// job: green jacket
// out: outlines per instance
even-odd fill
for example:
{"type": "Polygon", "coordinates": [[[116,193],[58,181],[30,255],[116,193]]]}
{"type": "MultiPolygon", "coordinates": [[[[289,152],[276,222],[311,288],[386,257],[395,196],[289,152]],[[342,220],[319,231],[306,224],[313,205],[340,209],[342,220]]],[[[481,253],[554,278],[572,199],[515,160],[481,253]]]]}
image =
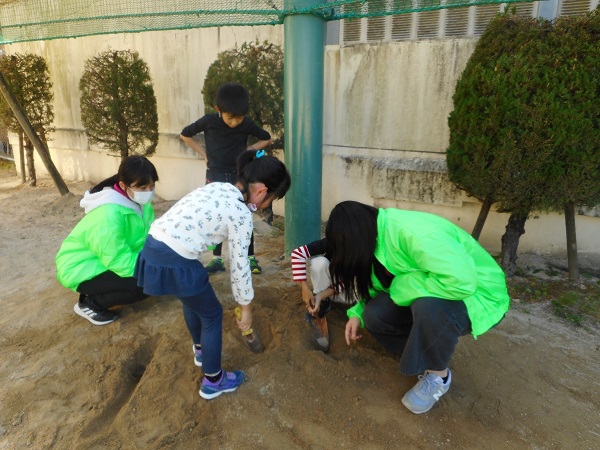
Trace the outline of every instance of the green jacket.
{"type": "MultiPolygon", "coordinates": [[[[373,294],[386,291],[398,306],[410,306],[414,300],[423,297],[435,297],[451,300],[464,300],[472,325],[472,333],[474,337],[484,333],[500,321],[509,308],[509,300],[504,273],[492,257],[480,246],[478,242],[462,229],[441,217],[427,213],[394,209],[379,209],[377,221],[378,231],[375,257],[394,277],[389,289],[385,289],[373,274],[373,294]]],[[[362,316],[365,303],[361,300],[355,306],[348,310],[348,317],[358,317],[364,327],[362,316]]]]}
{"type": "Polygon", "coordinates": [[[57,278],[62,285],[75,291],[81,283],[109,270],[122,277],[132,277],[138,254],[142,249],[151,224],[155,217],[153,208],[151,204],[144,205],[143,209],[123,195],[109,188],[94,194],[87,192],[81,202],[86,211],[86,215],[74,228],[64,241],[56,257],[57,278]]]}

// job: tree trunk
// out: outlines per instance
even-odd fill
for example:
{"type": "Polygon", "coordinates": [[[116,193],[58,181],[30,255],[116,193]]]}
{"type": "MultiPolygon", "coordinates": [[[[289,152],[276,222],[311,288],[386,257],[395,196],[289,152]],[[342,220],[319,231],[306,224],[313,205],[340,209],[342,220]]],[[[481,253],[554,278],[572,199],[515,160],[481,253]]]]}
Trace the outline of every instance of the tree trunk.
{"type": "Polygon", "coordinates": [[[36,184],[36,175],[34,163],[34,150],[33,146],[29,140],[26,140],[25,145],[25,152],[27,161],[27,165],[29,180],[29,185],[35,188],[36,184]]]}
{"type": "Polygon", "coordinates": [[[1,72],[0,73],[0,92],[4,97],[11,109],[23,131],[38,152],[41,159],[52,178],[61,195],[69,193],[67,186],[51,160],[48,149],[43,145],[28,119],[25,115],[20,105],[12,93],[1,72]]]}
{"type": "Polygon", "coordinates": [[[477,220],[472,232],[472,237],[478,240],[490,210],[493,203],[490,199],[486,199],[482,204],[477,220]]]}
{"type": "Polygon", "coordinates": [[[267,208],[263,209],[263,216],[264,214],[263,221],[272,226],[273,224],[274,215],[272,207],[270,204],[267,208]]]}
{"type": "Polygon", "coordinates": [[[121,161],[122,162],[129,156],[128,135],[128,129],[127,124],[122,117],[118,119],[119,133],[119,145],[121,161]]]}
{"type": "Polygon", "coordinates": [[[516,263],[517,259],[517,252],[520,236],[525,233],[524,225],[528,217],[528,213],[511,213],[506,228],[506,233],[501,237],[502,247],[502,252],[501,265],[507,277],[513,276],[516,271],[517,267],[516,263]]]}
{"type": "Polygon", "coordinates": [[[572,280],[577,280],[579,277],[577,244],[576,235],[575,212],[574,203],[567,203],[565,206],[565,222],[566,228],[567,250],[568,261],[569,277],[572,280]]]}
{"type": "Polygon", "coordinates": [[[19,133],[19,145],[20,165],[21,177],[21,181],[23,184],[26,182],[25,163],[24,142],[24,140],[23,133],[19,133]]]}

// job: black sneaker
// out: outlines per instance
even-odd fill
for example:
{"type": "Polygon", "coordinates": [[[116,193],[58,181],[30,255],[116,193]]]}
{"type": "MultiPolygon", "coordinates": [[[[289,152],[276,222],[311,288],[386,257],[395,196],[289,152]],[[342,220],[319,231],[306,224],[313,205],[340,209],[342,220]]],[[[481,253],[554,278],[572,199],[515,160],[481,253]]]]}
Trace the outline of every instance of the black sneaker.
{"type": "Polygon", "coordinates": [[[212,274],[216,273],[220,271],[224,271],[226,270],[224,264],[223,259],[219,257],[213,257],[213,258],[205,267],[206,270],[208,274],[212,274]]]}
{"type": "Polygon", "coordinates": [[[262,272],[262,268],[259,266],[258,261],[254,256],[249,256],[250,267],[252,275],[253,274],[261,274],[262,272]]]}
{"type": "Polygon", "coordinates": [[[319,318],[323,317],[329,312],[333,309],[333,303],[329,297],[325,298],[321,302],[319,310],[317,314],[319,318]]]}
{"type": "Polygon", "coordinates": [[[94,310],[82,302],[78,302],[78,303],[74,305],[74,309],[75,313],[82,317],[86,319],[93,324],[99,326],[108,324],[116,320],[119,316],[118,314],[109,310],[94,310]]]}

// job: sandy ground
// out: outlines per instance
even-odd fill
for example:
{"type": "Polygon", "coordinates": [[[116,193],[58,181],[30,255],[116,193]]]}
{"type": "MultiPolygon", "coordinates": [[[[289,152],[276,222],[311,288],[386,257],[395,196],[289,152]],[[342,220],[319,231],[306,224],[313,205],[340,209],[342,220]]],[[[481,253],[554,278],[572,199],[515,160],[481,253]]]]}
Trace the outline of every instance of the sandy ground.
{"type": "MultiPolygon", "coordinates": [[[[122,318],[109,326],[96,327],[72,313],[78,295],[61,287],[55,279],[54,257],[63,239],[82,215],[78,202],[89,183],[68,183],[72,195],[60,197],[50,179],[41,179],[38,188],[20,186],[18,178],[4,170],[0,178],[2,240],[0,244],[0,449],[164,449],[222,448],[227,449],[385,449],[389,448],[530,449],[599,449],[600,441],[600,333],[568,325],[549,315],[546,306],[514,305],[502,324],[477,340],[463,338],[453,359],[453,387],[429,413],[417,417],[405,409],[399,400],[417,380],[399,375],[396,362],[368,335],[350,349],[343,340],[344,312],[339,308],[328,315],[332,344],[328,355],[319,351],[304,320],[299,288],[291,281],[290,262],[283,257],[283,236],[258,235],[257,255],[265,272],[255,277],[255,324],[266,350],[257,356],[245,348],[235,322],[227,271],[211,278],[225,309],[223,364],[226,369],[245,369],[249,380],[235,392],[207,402],[197,395],[202,372],[193,363],[190,340],[183,322],[180,303],[173,297],[152,298],[121,310],[122,318]]],[[[160,214],[171,204],[157,203],[160,214]]]]}

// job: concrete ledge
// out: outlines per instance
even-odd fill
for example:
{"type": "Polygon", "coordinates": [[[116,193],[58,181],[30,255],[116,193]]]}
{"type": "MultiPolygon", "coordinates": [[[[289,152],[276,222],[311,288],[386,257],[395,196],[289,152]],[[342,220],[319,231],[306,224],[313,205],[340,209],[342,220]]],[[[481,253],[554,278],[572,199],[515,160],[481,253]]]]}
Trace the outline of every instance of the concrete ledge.
{"type": "Polygon", "coordinates": [[[372,163],[372,176],[371,191],[374,198],[389,198],[397,200],[438,205],[461,207],[463,203],[463,193],[449,182],[445,161],[441,159],[409,158],[373,158],[372,163]]]}

